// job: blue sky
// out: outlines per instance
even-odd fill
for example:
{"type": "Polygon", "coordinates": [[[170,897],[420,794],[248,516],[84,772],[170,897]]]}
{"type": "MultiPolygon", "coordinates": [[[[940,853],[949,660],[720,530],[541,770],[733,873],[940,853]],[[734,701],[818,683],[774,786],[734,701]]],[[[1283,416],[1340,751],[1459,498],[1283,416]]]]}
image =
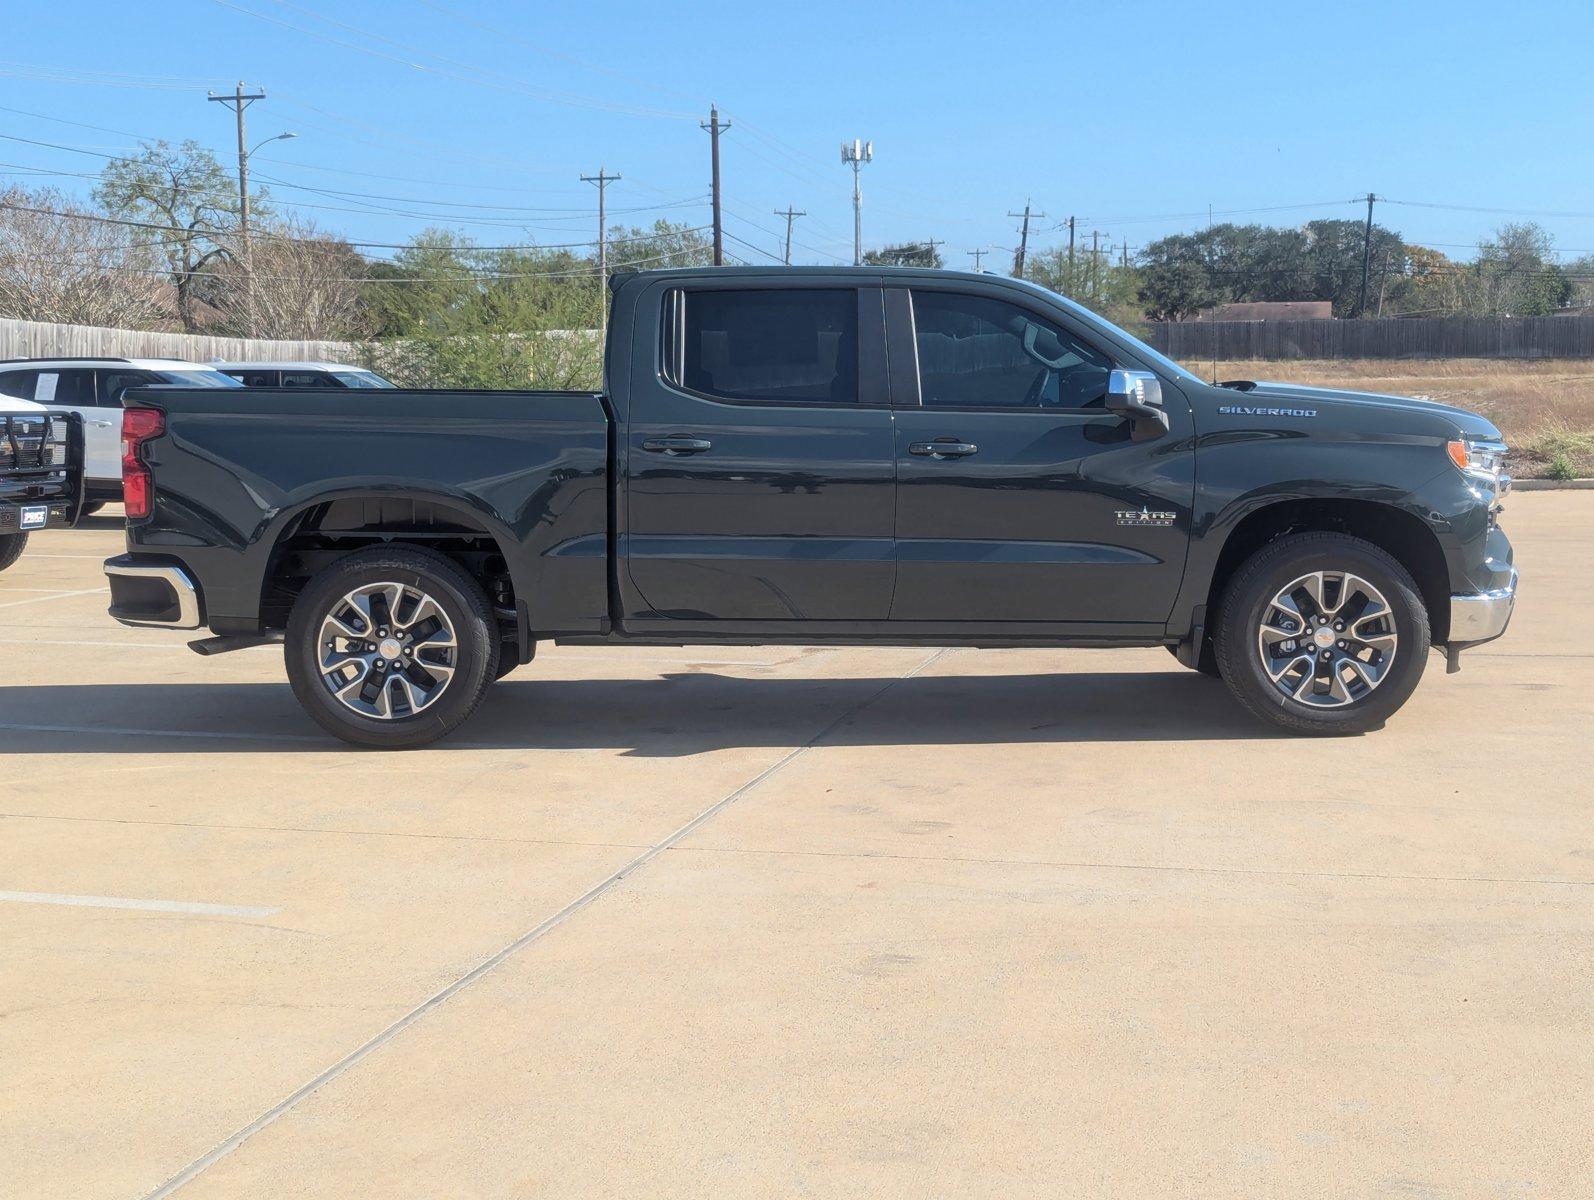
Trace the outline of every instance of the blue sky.
{"type": "MultiPolygon", "coordinates": [[[[242,79],[269,92],[249,113],[251,142],[291,129],[298,138],[264,147],[253,163],[277,198],[339,233],[364,241],[400,241],[428,224],[452,226],[484,243],[590,241],[595,190],[577,179],[603,166],[624,176],[608,193],[618,219],[708,221],[708,136],[697,127],[713,100],[734,125],[722,144],[730,251],[753,262],[779,250],[780,207],[799,207],[797,261],[850,259],[850,174],[838,160],[841,139],[872,138],[876,160],[864,170],[866,244],[937,237],[952,266],[985,246],[998,266],[1017,239],[1009,213],[1029,199],[1051,219],[1036,222],[1035,245],[1058,244],[1063,216],[1132,246],[1217,218],[1293,225],[1317,216],[1360,216],[1349,198],[1370,190],[1393,199],[1376,216],[1414,240],[1465,258],[1479,238],[1507,219],[1538,219],[1566,253],[1594,252],[1594,75],[1584,61],[1594,40],[1594,6],[1587,3],[1355,2],[1062,3],[1004,7],[947,3],[486,3],[469,0],[74,0],[48,5],[11,4],[0,49],[0,133],[108,154],[133,147],[135,136],[200,139],[233,167],[231,114],[203,96],[242,79]]],[[[0,138],[0,182],[47,183],[85,193],[101,160],[89,155],[0,138]]]]}

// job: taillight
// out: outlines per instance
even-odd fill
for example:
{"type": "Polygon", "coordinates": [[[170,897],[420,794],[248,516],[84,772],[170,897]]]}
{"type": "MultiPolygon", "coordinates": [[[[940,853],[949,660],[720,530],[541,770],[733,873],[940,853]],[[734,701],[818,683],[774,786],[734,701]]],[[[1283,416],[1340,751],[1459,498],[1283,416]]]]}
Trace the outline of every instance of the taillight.
{"type": "Polygon", "coordinates": [[[128,519],[139,519],[152,515],[153,487],[149,468],[140,458],[139,451],[143,443],[162,434],[164,430],[164,414],[156,409],[144,408],[128,408],[123,411],[122,432],[122,477],[125,514],[128,519]]]}

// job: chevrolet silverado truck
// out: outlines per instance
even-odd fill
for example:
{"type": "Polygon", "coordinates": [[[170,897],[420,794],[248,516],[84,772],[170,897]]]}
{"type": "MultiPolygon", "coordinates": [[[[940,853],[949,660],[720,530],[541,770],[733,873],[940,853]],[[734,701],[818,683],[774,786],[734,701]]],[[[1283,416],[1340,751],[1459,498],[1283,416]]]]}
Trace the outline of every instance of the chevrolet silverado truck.
{"type": "Polygon", "coordinates": [[[54,526],[67,526],[77,523],[83,499],[81,419],[70,414],[55,414],[36,403],[0,395],[0,571],[10,567],[20,558],[32,532],[54,526]]]}
{"type": "Polygon", "coordinates": [[[1501,636],[1512,612],[1517,576],[1498,516],[1508,487],[1501,434],[1482,416],[1425,401],[1249,381],[1212,385],[1074,303],[1022,280],[915,269],[720,268],[629,273],[613,279],[602,392],[133,389],[124,400],[123,463],[128,552],[106,562],[114,617],[129,625],[211,630],[204,654],[281,640],[292,688],[309,715],[334,735],[364,747],[415,747],[443,736],[470,716],[496,678],[532,659],[537,644],[715,645],[778,643],[999,647],[1167,647],[1185,667],[1219,677],[1254,716],[1295,734],[1347,734],[1377,729],[1414,691],[1433,646],[1449,655],[1501,636]]]}

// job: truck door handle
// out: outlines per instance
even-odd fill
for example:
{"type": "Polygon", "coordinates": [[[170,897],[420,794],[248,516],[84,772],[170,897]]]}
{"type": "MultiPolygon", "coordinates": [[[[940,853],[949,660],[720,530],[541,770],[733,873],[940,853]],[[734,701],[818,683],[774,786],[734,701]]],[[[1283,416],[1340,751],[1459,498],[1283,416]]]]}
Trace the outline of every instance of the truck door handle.
{"type": "Polygon", "coordinates": [[[711,449],[712,443],[706,439],[687,437],[667,437],[663,438],[643,440],[642,447],[645,451],[675,455],[702,453],[711,449]]]}
{"type": "Polygon", "coordinates": [[[97,420],[89,422],[93,427],[107,428],[112,426],[113,422],[108,420],[97,420]]]}
{"type": "Polygon", "coordinates": [[[971,456],[978,452],[978,445],[953,438],[941,438],[933,441],[910,443],[909,450],[912,455],[927,456],[938,458],[950,458],[971,456]]]}

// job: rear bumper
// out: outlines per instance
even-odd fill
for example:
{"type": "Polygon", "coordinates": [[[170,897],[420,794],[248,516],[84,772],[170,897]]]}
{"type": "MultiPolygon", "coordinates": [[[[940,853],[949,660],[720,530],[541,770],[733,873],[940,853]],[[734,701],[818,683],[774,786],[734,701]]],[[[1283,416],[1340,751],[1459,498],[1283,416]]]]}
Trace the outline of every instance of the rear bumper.
{"type": "Polygon", "coordinates": [[[201,627],[203,614],[200,593],[190,574],[182,567],[129,555],[122,555],[104,561],[104,571],[110,585],[112,601],[109,614],[124,625],[178,629],[195,629],[201,627]]]}
{"type": "Polygon", "coordinates": [[[73,520],[73,505],[67,500],[53,498],[13,502],[0,498],[0,534],[9,534],[70,525],[73,520]],[[42,524],[38,515],[42,509],[43,515],[42,524]]]}
{"type": "Polygon", "coordinates": [[[1479,593],[1451,595],[1449,645],[1453,647],[1470,646],[1494,640],[1505,632],[1513,611],[1518,575],[1516,568],[1510,567],[1507,581],[1503,586],[1479,593]]]}

